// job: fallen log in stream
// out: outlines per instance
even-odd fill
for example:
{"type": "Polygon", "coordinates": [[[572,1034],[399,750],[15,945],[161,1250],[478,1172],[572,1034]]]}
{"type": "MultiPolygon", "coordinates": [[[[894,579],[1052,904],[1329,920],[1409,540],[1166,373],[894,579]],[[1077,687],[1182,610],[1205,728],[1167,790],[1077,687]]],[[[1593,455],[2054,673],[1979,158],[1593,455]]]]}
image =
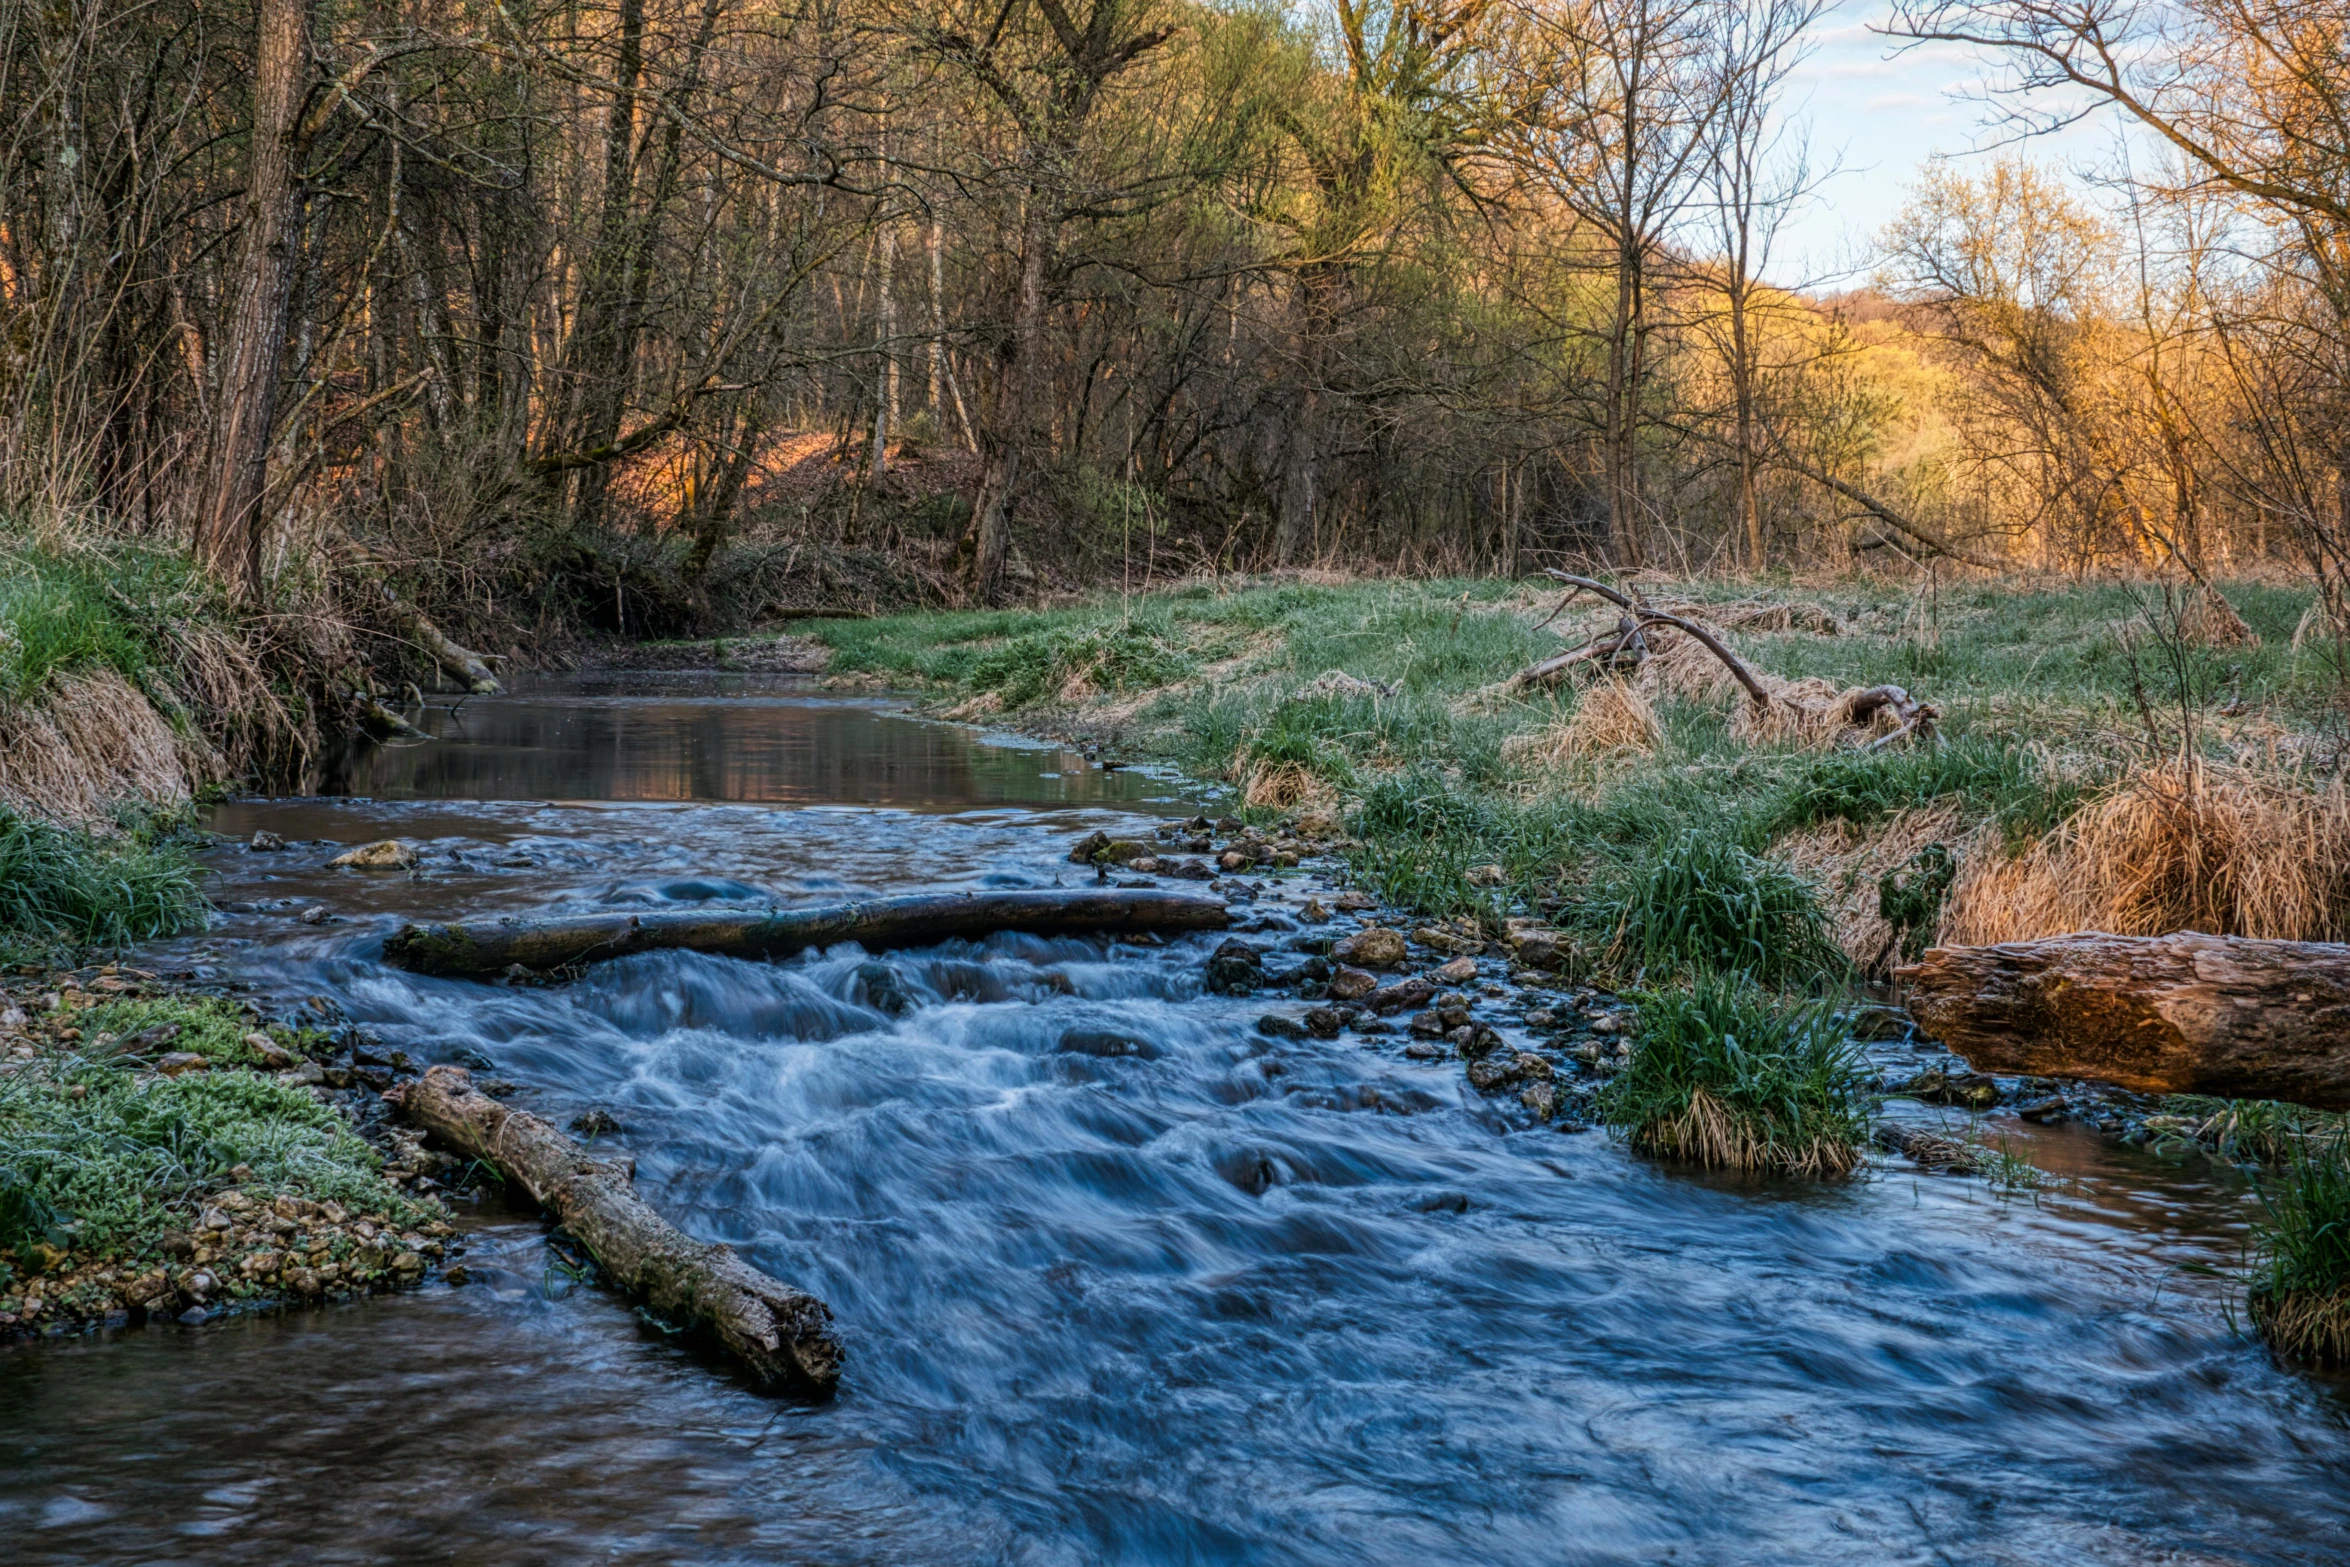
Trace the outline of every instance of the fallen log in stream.
{"type": "Polygon", "coordinates": [[[1223,928],[1230,918],[1222,900],[1169,891],[1090,888],[931,894],[794,909],[608,913],[535,919],[512,918],[435,926],[406,925],[387,940],[384,956],[394,965],[433,975],[481,977],[515,968],[542,972],[649,950],[684,949],[754,959],[850,941],[875,950],[981,937],[1001,931],[1056,934],[1173,932],[1223,928]]]}
{"type": "Polygon", "coordinates": [[[1922,1029],[1981,1071],[2082,1078],[2144,1092],[2280,1100],[2328,1110],[2350,1109],[2350,946],[2211,936],[2189,932],[2150,938],[2084,933],[1997,946],[1936,948],[1895,974],[1922,1029]]]}
{"type": "Polygon", "coordinates": [[[716,1342],[762,1385],[794,1384],[827,1393],[837,1384],[842,1354],[825,1303],[754,1268],[727,1246],[694,1240],[676,1229],[634,1194],[630,1162],[596,1156],[547,1121],[480,1093],[462,1068],[435,1065],[414,1081],[394,1085],[384,1097],[397,1113],[459,1153],[492,1166],[561,1224],[617,1283],[663,1319],[716,1342]]]}

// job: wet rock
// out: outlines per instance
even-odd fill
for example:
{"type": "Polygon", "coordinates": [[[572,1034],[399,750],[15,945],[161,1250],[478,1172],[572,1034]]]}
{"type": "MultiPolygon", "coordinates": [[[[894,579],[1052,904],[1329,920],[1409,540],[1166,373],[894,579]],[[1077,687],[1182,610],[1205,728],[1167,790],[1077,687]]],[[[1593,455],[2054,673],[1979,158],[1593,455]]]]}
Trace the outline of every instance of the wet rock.
{"type": "Polygon", "coordinates": [[[1277,1014],[1268,1014],[1257,1019],[1256,1028],[1258,1032],[1274,1038],[1298,1040],[1307,1038],[1307,1030],[1301,1021],[1277,1014]]]}
{"type": "Polygon", "coordinates": [[[1334,999],[1348,1001],[1358,1000],[1372,995],[1378,988],[1378,979],[1366,970],[1353,967],[1339,967],[1329,979],[1329,995],[1334,999]]]}
{"type": "Polygon", "coordinates": [[[330,917],[330,912],[325,905],[313,905],[302,912],[299,917],[301,922],[307,925],[316,925],[324,923],[330,917]]]}
{"type": "Polygon", "coordinates": [[[1588,1027],[1594,1035],[1613,1036],[1622,1032],[1623,1022],[1618,1015],[1611,1013],[1601,1013],[1592,1017],[1588,1027]]]}
{"type": "Polygon", "coordinates": [[[1556,1015],[1551,1010],[1538,1008],[1527,1012],[1524,1017],[1525,1025],[1531,1029],[1546,1029],[1552,1027],[1557,1021],[1556,1015]]]}
{"type": "Polygon", "coordinates": [[[1459,1056],[1471,1060],[1482,1059],[1497,1050],[1502,1042],[1500,1036],[1489,1026],[1479,1023],[1468,1023],[1449,1029],[1446,1036],[1459,1056]]]}
{"type": "Polygon", "coordinates": [[[1431,1010],[1417,1014],[1409,1023],[1409,1031],[1415,1036],[1433,1039],[1443,1037],[1448,1030],[1439,1012],[1431,1010]]]}
{"type": "Polygon", "coordinates": [[[1155,1059],[1160,1052],[1149,1041],[1133,1035],[1113,1031],[1073,1029],[1060,1034],[1056,1047],[1057,1052],[1100,1058],[1130,1058],[1155,1059]]]}
{"type": "Polygon", "coordinates": [[[282,1079],[296,1086],[316,1086],[325,1083],[325,1070],[315,1061],[304,1060],[298,1062],[288,1071],[282,1074],[282,1079]]]}
{"type": "Polygon", "coordinates": [[[408,870],[421,863],[421,856],[413,846],[396,839],[386,839],[362,845],[333,858],[328,863],[331,868],[408,870]]]}
{"type": "Polygon", "coordinates": [[[1430,977],[1435,981],[1451,984],[1463,984],[1475,979],[1479,971],[1475,959],[1463,955],[1432,971],[1430,977]]]}
{"type": "Polygon", "coordinates": [[[1300,918],[1312,923],[1326,922],[1331,916],[1330,912],[1318,898],[1309,898],[1300,913],[1300,918]]]}
{"type": "Polygon", "coordinates": [[[886,963],[876,961],[860,964],[855,972],[856,986],[866,1004],[889,1016],[902,1016],[911,1007],[911,999],[905,991],[895,971],[886,963]]]}
{"type": "Polygon", "coordinates": [[[1372,911],[1379,907],[1376,899],[1358,890],[1350,890],[1339,895],[1335,900],[1335,908],[1341,912],[1355,913],[1372,911]]]}
{"type": "Polygon", "coordinates": [[[1182,860],[1171,863],[1162,862],[1162,874],[1183,880],[1202,881],[1213,880],[1215,871],[1200,860],[1182,860]]]}
{"type": "Polygon", "coordinates": [[[1504,1089],[1516,1080],[1510,1062],[1497,1058],[1488,1058],[1473,1062],[1468,1068],[1467,1077],[1470,1085],[1481,1092],[1492,1093],[1504,1089]]]}
{"type": "Polygon", "coordinates": [[[1424,978],[1413,978],[1375,991],[1366,999],[1375,1012],[1388,1014],[1408,1008],[1420,1006],[1436,996],[1438,987],[1424,978]]]}
{"type": "Polygon", "coordinates": [[[1205,965],[1205,987],[1214,994],[1249,995],[1263,982],[1262,955],[1257,949],[1237,939],[1228,939],[1215,950],[1205,965]]]}
{"type": "Polygon", "coordinates": [[[1434,926],[1422,926],[1411,933],[1412,941],[1436,951],[1465,956],[1481,952],[1484,945],[1482,941],[1457,932],[1434,926]]]}
{"type": "Polygon", "coordinates": [[[2017,1113],[2022,1119],[2039,1124],[2053,1124],[2069,1119],[2069,1106],[2062,1096],[2050,1096],[2017,1106],[2017,1113]]]}
{"type": "Polygon", "coordinates": [[[1534,1114],[1537,1120],[1548,1121],[1557,1113],[1558,1097],[1554,1084],[1546,1079],[1528,1083],[1520,1092],[1519,1098],[1522,1105],[1534,1114]]]}
{"type": "Polygon", "coordinates": [[[1071,863],[1096,865],[1111,864],[1123,865],[1140,859],[1156,857],[1154,847],[1142,841],[1131,839],[1114,839],[1105,832],[1097,831],[1082,839],[1071,851],[1068,857],[1071,863]]]}
{"type": "Polygon", "coordinates": [[[1400,932],[1382,927],[1368,927],[1337,943],[1332,954],[1343,962],[1366,968],[1390,967],[1403,961],[1408,954],[1405,939],[1400,932]]]}
{"type": "Polygon", "coordinates": [[[590,1138],[617,1135],[623,1130],[622,1124],[609,1112],[601,1107],[592,1107],[573,1118],[568,1129],[581,1137],[590,1138]]]}
{"type": "Polygon", "coordinates": [[[1426,1040],[1416,1040],[1405,1047],[1404,1054],[1413,1059],[1427,1061],[1443,1059],[1449,1055],[1448,1049],[1441,1044],[1426,1040]]]}
{"type": "Polygon", "coordinates": [[[1242,870],[1252,863],[1252,858],[1236,850],[1228,850],[1219,856],[1218,863],[1222,870],[1229,872],[1242,870]]]}
{"type": "Polygon", "coordinates": [[[1307,1032],[1317,1038],[1326,1039],[1336,1038],[1343,1030],[1346,1020],[1340,1013],[1330,1008],[1317,1006],[1309,1009],[1303,1016],[1302,1022],[1307,1032]]]}
{"type": "Polygon", "coordinates": [[[264,829],[255,831],[248,842],[249,852],[272,852],[284,849],[286,841],[278,834],[264,829]]]}
{"type": "Polygon", "coordinates": [[[1310,955],[1282,977],[1284,982],[1325,984],[1334,979],[1332,965],[1327,958],[1317,955],[1310,955]]]}
{"type": "Polygon", "coordinates": [[[1892,1086],[1887,1092],[1923,1102],[1979,1110],[1990,1108],[1998,1102],[1999,1092],[1996,1080],[1988,1075],[1970,1072],[1951,1072],[1936,1068],[1927,1070],[1903,1084],[1892,1086]]]}

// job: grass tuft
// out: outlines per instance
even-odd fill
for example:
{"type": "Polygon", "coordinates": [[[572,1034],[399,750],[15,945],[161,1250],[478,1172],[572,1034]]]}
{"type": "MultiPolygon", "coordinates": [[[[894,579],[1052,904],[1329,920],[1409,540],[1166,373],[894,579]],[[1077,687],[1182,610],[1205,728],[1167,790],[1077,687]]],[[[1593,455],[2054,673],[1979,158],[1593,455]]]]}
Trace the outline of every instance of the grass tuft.
{"type": "Polygon", "coordinates": [[[1873,1107],[1867,1063],[1825,1001],[1780,1002],[1737,976],[1704,974],[1687,986],[1639,995],[1639,1030],[1630,1064],[1600,1090],[1598,1106],[1602,1122],[1642,1153],[1726,1170],[1833,1178],[1845,1176],[1860,1163],[1873,1107]]]}
{"type": "Polygon", "coordinates": [[[2259,1184],[2264,1215],[2255,1232],[2255,1263],[2249,1296],[2250,1314],[2263,1336],[2278,1352],[2325,1367],[2350,1366],[2350,1140],[2337,1135],[2301,1142],[2272,1176],[2259,1184]]]}
{"type": "Polygon", "coordinates": [[[121,833],[109,836],[45,823],[0,807],[0,952],[16,960],[73,949],[114,948],[200,926],[205,908],[192,858],[176,837],[177,818],[166,816],[131,817],[121,833]]]}
{"type": "Polygon", "coordinates": [[[1837,976],[1847,968],[1811,885],[1776,862],[1749,852],[1721,833],[1692,828],[1633,864],[1592,907],[1611,927],[1611,961],[1655,979],[1679,972],[1743,973],[1767,985],[1800,984],[1837,976]]]}

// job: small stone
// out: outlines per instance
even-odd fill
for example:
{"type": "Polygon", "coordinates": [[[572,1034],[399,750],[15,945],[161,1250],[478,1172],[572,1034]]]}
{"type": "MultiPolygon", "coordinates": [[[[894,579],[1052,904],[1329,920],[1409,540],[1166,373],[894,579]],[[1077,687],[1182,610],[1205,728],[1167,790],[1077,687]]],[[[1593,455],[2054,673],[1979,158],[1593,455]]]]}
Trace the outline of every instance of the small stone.
{"type": "Polygon", "coordinates": [[[1417,1060],[1436,1060],[1444,1058],[1448,1053],[1443,1046],[1432,1041],[1416,1040],[1405,1047],[1404,1055],[1417,1060]]]}
{"type": "Polygon", "coordinates": [[[1482,950],[1483,942],[1434,926],[1422,926],[1411,933],[1412,941],[1437,951],[1465,955],[1482,950]]]}
{"type": "Polygon", "coordinates": [[[1309,923],[1325,923],[1331,916],[1330,912],[1319,899],[1310,897],[1301,910],[1299,917],[1309,923]]]}
{"type": "Polygon", "coordinates": [[[1363,969],[1351,967],[1339,967],[1328,981],[1329,995],[1334,999],[1345,1001],[1357,1000],[1370,995],[1379,987],[1375,976],[1363,969]]]}
{"type": "Polygon", "coordinates": [[[1375,910],[1378,906],[1377,900],[1362,892],[1355,890],[1350,890],[1336,897],[1335,908],[1341,912],[1364,912],[1375,910]]]}
{"type": "Polygon", "coordinates": [[[2062,1096],[2051,1096],[2018,1106],[2016,1113],[2023,1119],[2031,1122],[2045,1124],[2060,1122],[2068,1118],[2069,1108],[2062,1096]]]}
{"type": "Polygon", "coordinates": [[[1226,872],[1234,872],[1245,868],[1252,863],[1252,858],[1236,850],[1227,850],[1218,857],[1218,865],[1226,872]]]}
{"type": "Polygon", "coordinates": [[[324,905],[314,905],[303,911],[299,917],[302,924],[313,926],[324,923],[329,917],[330,910],[324,905]]]}
{"type": "Polygon", "coordinates": [[[1611,1013],[1601,1013],[1592,1018],[1589,1026],[1591,1032],[1597,1035],[1611,1036],[1621,1033],[1622,1023],[1616,1015],[1611,1013]]]}
{"type": "Polygon", "coordinates": [[[414,1252],[402,1252],[393,1258],[390,1267],[394,1273],[407,1278],[413,1278],[422,1274],[426,1267],[425,1258],[414,1252]]]}
{"type": "Polygon", "coordinates": [[[248,847],[250,852],[272,852],[282,850],[285,846],[285,841],[280,835],[264,829],[256,831],[249,840],[248,847]]]}
{"type": "Polygon", "coordinates": [[[599,1106],[583,1112],[569,1123],[569,1129],[576,1135],[592,1138],[619,1134],[623,1129],[621,1123],[607,1111],[599,1106]]]}
{"type": "Polygon", "coordinates": [[[1454,959],[1432,972],[1432,978],[1438,981],[1451,984],[1466,983],[1475,979],[1478,973],[1478,965],[1472,957],[1463,956],[1454,959]]]}
{"type": "Polygon", "coordinates": [[[1547,1009],[1535,1009],[1526,1014],[1524,1020],[1528,1028],[1540,1029],[1552,1027],[1557,1021],[1555,1013],[1547,1009]]]}
{"type": "Polygon", "coordinates": [[[470,1271],[462,1264],[455,1264],[446,1269],[442,1276],[445,1283],[452,1287],[461,1287],[470,1282],[470,1271]]]}
{"type": "Polygon", "coordinates": [[[320,1064],[311,1060],[302,1060],[287,1072],[281,1074],[280,1080],[296,1086],[315,1086],[325,1083],[325,1073],[320,1064]]]}
{"type": "Polygon", "coordinates": [[[1401,933],[1387,928],[1374,926],[1368,927],[1337,943],[1332,955],[1344,962],[1368,968],[1390,967],[1403,961],[1407,955],[1406,942],[1401,933]]]}
{"type": "Polygon", "coordinates": [[[1205,967],[1205,987],[1214,994],[1249,995],[1264,979],[1261,952],[1234,937],[1222,943],[1210,957],[1205,967]]]}
{"type": "Polygon", "coordinates": [[[1548,1121],[1555,1115],[1557,1108],[1557,1091],[1550,1081],[1537,1081],[1528,1084],[1520,1093],[1520,1103],[1535,1115],[1537,1120],[1548,1121]]]}
{"type": "Polygon", "coordinates": [[[1447,1036],[1452,1042],[1457,1053],[1465,1058],[1474,1060],[1483,1058],[1493,1053],[1502,1044],[1499,1035],[1489,1026],[1482,1024],[1469,1024],[1452,1030],[1447,1036]]]}
{"type": "Polygon", "coordinates": [[[202,1055],[190,1052],[171,1052],[160,1058],[156,1064],[156,1071],[167,1077],[174,1077],[187,1073],[208,1070],[209,1062],[202,1055]]]}
{"type": "Polygon", "coordinates": [[[1329,1039],[1336,1038],[1344,1028],[1345,1020],[1340,1013],[1328,1007],[1312,1007],[1303,1015],[1303,1023],[1307,1032],[1318,1038],[1329,1039]]]}
{"type": "Polygon", "coordinates": [[[1491,1093],[1506,1087],[1515,1081],[1515,1074],[1510,1063],[1499,1059],[1489,1058],[1472,1062],[1467,1071],[1467,1077],[1472,1087],[1482,1092],[1491,1093]]]}
{"type": "Polygon", "coordinates": [[[419,864],[422,856],[410,845],[398,839],[386,839],[359,846],[329,860],[330,868],[408,870],[419,864]]]}
{"type": "Polygon", "coordinates": [[[1418,1014],[1410,1020],[1409,1031],[1416,1036],[1433,1039],[1443,1037],[1447,1030],[1440,1013],[1430,1010],[1418,1014]]]}
{"type": "Polygon", "coordinates": [[[1297,1020],[1276,1014],[1268,1014],[1258,1019],[1256,1026],[1257,1031],[1270,1037],[1295,1040],[1307,1037],[1305,1027],[1297,1020]]]}
{"type": "Polygon", "coordinates": [[[295,1068],[302,1059],[265,1033],[257,1031],[245,1035],[242,1042],[265,1069],[282,1071],[295,1068]]]}

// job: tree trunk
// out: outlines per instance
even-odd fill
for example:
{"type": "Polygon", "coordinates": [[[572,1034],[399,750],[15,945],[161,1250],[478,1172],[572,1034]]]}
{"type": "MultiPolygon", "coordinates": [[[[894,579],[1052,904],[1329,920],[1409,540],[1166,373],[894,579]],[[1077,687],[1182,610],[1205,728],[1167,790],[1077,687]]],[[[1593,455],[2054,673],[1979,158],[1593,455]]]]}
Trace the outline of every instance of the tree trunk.
{"type": "Polygon", "coordinates": [[[970,587],[982,599],[992,594],[1009,552],[1010,509],[1039,421],[1037,376],[1043,359],[1051,253],[1058,225],[1047,218],[1048,193],[1040,189],[1029,191],[1023,222],[1022,256],[1012,325],[999,350],[993,412],[982,433],[983,469],[971,526],[973,545],[970,587]]]}
{"type": "Polygon", "coordinates": [[[294,272],[300,119],[310,73],[308,0],[260,0],[256,18],[252,128],[242,223],[244,230],[226,360],[216,406],[209,479],[196,526],[200,551],[212,573],[256,596],[261,586],[262,520],[270,441],[277,413],[281,365],[294,272]]]}
{"type": "Polygon", "coordinates": [[[1036,934],[1132,933],[1223,928],[1229,919],[1221,899],[1157,890],[1088,889],[933,894],[788,910],[596,914],[535,920],[506,919],[445,926],[405,925],[385,942],[386,960],[417,972],[453,976],[497,975],[516,965],[535,971],[553,970],[649,950],[684,949],[749,958],[772,957],[853,940],[870,949],[917,946],[1014,930],[1036,934]]]}
{"type": "Polygon", "coordinates": [[[1911,1010],[1925,1031],[1983,1071],[2085,1078],[2144,1092],[2282,1100],[2327,1109],[2350,1109],[2350,946],[2219,937],[2189,932],[2153,938],[2086,933],[1991,947],[1933,949],[1916,965],[1898,970],[1911,1010]]]}
{"type": "Polygon", "coordinates": [[[825,1303],[748,1265],[728,1246],[691,1239],[654,1212],[632,1189],[633,1160],[594,1157],[582,1145],[538,1116],[515,1110],[476,1090],[464,1069],[443,1065],[386,1092],[385,1101],[406,1118],[465,1156],[492,1165],[581,1243],[615,1282],[662,1318],[714,1340],[763,1385],[797,1383],[828,1393],[837,1383],[842,1353],[825,1303]]]}

